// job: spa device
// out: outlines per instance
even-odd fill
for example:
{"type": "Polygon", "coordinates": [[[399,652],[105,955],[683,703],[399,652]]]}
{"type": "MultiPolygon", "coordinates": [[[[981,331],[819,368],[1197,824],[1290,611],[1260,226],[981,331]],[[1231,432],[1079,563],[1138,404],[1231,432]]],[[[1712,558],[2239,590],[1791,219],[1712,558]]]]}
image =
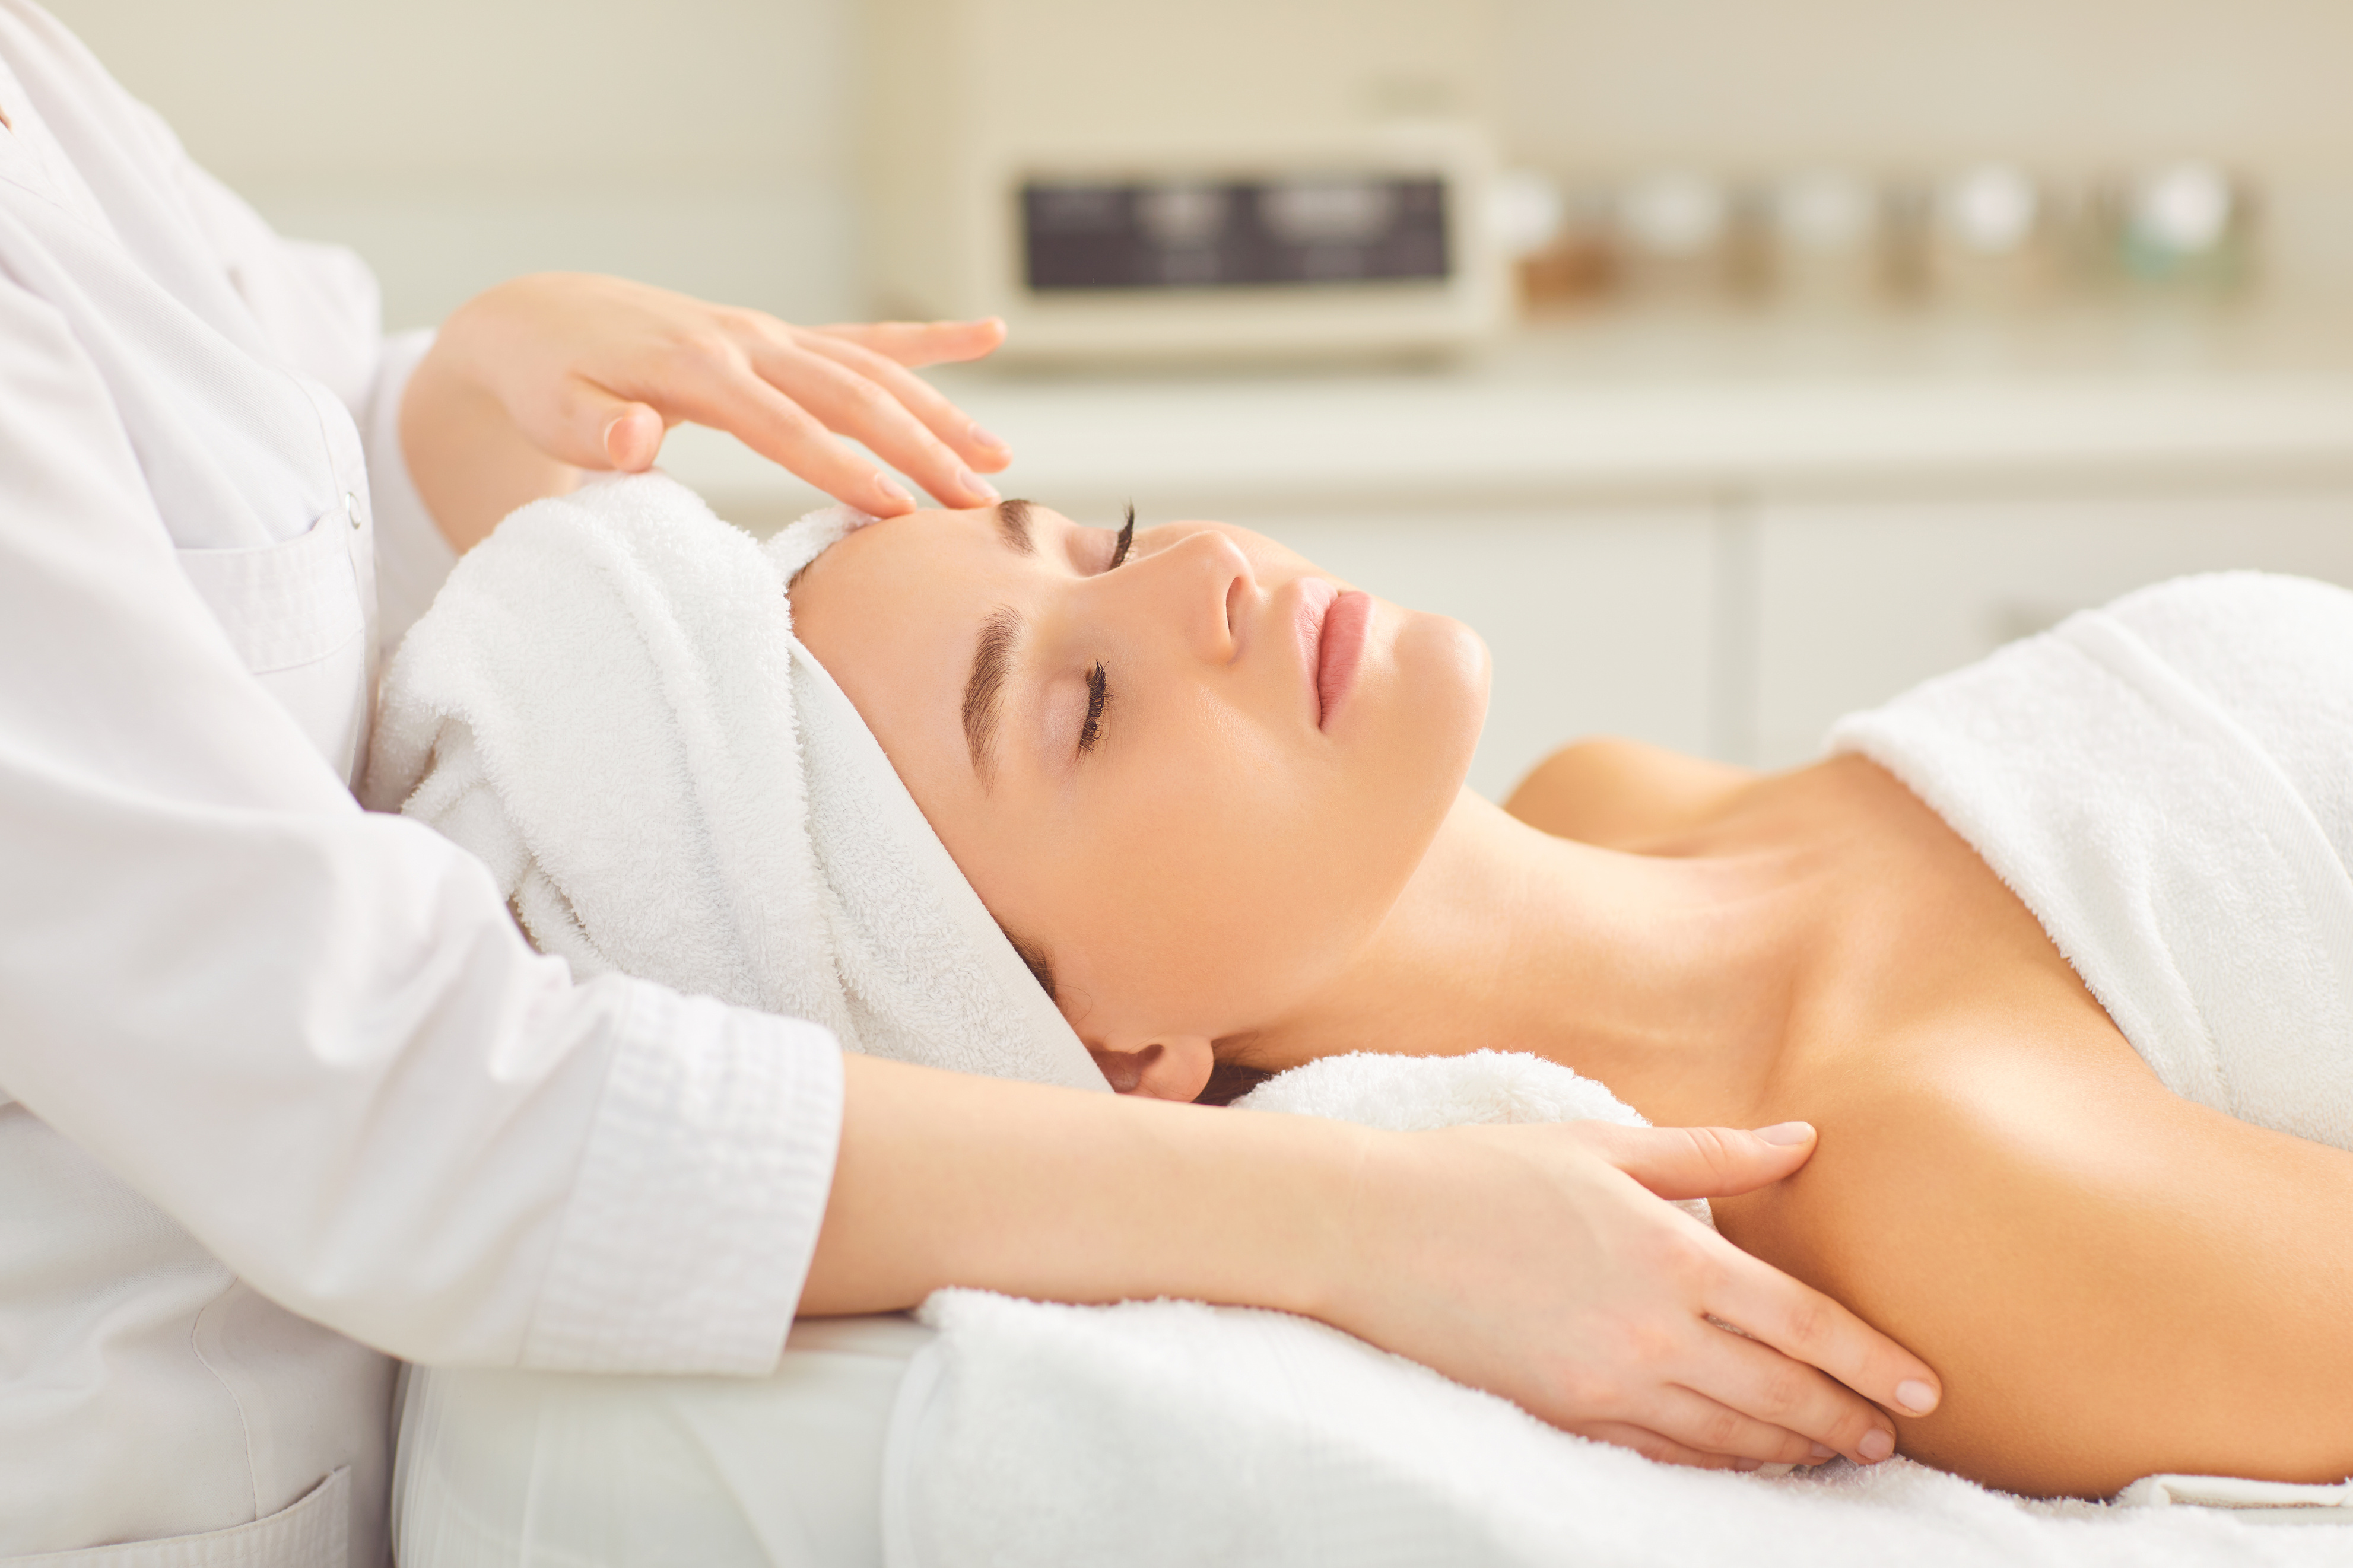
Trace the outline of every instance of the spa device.
{"type": "Polygon", "coordinates": [[[884,311],[923,317],[1005,316],[1012,329],[1007,355],[1068,360],[1289,358],[1443,352],[1483,336],[1501,322],[1505,283],[1483,219],[1492,158],[1480,121],[1491,29],[1479,0],[1198,0],[1182,6],[1106,5],[1082,0],[883,0],[871,7],[867,230],[884,311]]]}

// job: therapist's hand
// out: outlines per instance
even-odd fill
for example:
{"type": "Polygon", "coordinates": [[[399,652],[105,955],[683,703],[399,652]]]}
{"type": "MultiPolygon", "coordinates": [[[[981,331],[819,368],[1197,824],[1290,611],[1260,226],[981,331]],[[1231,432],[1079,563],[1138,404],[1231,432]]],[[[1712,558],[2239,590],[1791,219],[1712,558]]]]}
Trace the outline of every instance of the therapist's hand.
{"type": "Polygon", "coordinates": [[[1002,322],[893,323],[807,328],[614,278],[543,273],[512,280],[478,296],[449,317],[410,381],[401,411],[401,443],[417,490],[455,547],[468,549],[518,504],[570,489],[583,469],[643,470],[656,461],[666,429],[684,420],[720,428],[839,500],[876,515],[897,515],[916,504],[883,465],[906,473],[948,507],[987,505],[997,494],[977,474],[1004,468],[1010,453],[911,371],[915,366],[983,357],[1003,341],[1002,322]]]}
{"type": "Polygon", "coordinates": [[[1664,1200],[1736,1195],[1788,1176],[1813,1152],[1815,1134],[1801,1122],[1760,1134],[1720,1129],[1642,1129],[1585,1121],[1567,1127],[1472,1127],[1423,1134],[1418,1170],[1376,1169],[1346,1234],[1356,1257],[1335,1272],[1366,1284],[1317,1313],[1472,1384],[1500,1392],[1566,1430],[1633,1448],[1657,1459],[1715,1468],[1821,1461],[1835,1452],[1865,1464],[1894,1452],[1893,1424],[1870,1400],[1921,1415],[1940,1397],[1932,1371],[1835,1302],[1728,1243],[1664,1200]],[[1484,1301],[1487,1331],[1463,1331],[1464,1300],[1484,1301]],[[1500,1226],[1522,1238],[1517,1257],[1498,1253],[1491,1241],[1500,1226]],[[1514,1352],[1534,1342],[1547,1347],[1535,1357],[1514,1352]]]}

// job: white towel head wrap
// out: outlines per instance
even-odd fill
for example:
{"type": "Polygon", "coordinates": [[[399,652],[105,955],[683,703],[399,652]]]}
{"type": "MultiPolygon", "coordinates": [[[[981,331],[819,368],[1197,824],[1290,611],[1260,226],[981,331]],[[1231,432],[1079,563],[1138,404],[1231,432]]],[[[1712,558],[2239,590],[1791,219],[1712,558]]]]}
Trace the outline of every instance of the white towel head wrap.
{"type": "Polygon", "coordinates": [[[933,831],[855,708],[793,632],[786,587],[801,567],[870,518],[839,507],[806,517],[762,548],[666,475],[603,479],[521,509],[459,563],[430,610],[408,634],[385,674],[362,799],[424,819],[482,859],[535,944],[567,959],[581,978],[612,970],[827,1026],[848,1048],[964,1071],[1102,1089],[1103,1078],[933,831]]]}

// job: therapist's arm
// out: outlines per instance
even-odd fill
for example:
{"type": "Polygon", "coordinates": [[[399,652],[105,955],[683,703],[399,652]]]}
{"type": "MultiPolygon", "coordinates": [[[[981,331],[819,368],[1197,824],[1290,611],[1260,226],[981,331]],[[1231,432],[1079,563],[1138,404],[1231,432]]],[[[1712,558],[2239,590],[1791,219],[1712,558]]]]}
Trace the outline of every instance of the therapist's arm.
{"type": "Polygon", "coordinates": [[[1788,1175],[1812,1153],[1811,1133],[1780,1143],[1744,1131],[1633,1129],[1594,1123],[1392,1133],[1308,1118],[1259,1114],[968,1078],[855,1057],[846,1061],[846,1108],[833,1189],[800,1308],[807,1314],[904,1308],[940,1285],[974,1285],[1039,1299],[1090,1302],[1169,1296],[1274,1307],[1320,1318],[1517,1403],[1558,1426],[1676,1461],[1716,1466],[1823,1458],[1815,1444],[1868,1463],[1894,1451],[1892,1423],[1853,1389],[1910,1413],[1935,1405],[1936,1382],[1926,1366],[1830,1300],[1736,1249],[1661,1198],[1733,1195],[1788,1175]]]}
{"type": "Polygon", "coordinates": [[[640,471],[654,463],[667,427],[685,420],[721,428],[841,501],[877,515],[896,515],[915,503],[881,464],[899,468],[947,506],[986,505],[997,496],[976,471],[998,471],[1009,460],[1006,449],[915,374],[912,367],[985,356],[1003,339],[998,321],[799,327],[758,311],[720,306],[616,278],[543,273],[501,283],[453,312],[407,383],[400,413],[400,440],[413,483],[454,547],[468,549],[517,505],[571,489],[583,470],[640,471]],[[854,437],[876,456],[858,451],[839,437],[854,437]]]}

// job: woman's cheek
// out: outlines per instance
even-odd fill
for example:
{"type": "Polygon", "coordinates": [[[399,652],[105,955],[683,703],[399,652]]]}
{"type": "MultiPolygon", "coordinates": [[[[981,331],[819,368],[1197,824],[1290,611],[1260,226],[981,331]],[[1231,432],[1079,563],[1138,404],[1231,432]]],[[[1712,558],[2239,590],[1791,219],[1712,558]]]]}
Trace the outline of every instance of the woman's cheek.
{"type": "Polygon", "coordinates": [[[1138,784],[1114,831],[1098,839],[1083,859],[1118,871],[1094,879],[1076,922],[1086,933],[1090,967],[1113,1011],[1150,1031],[1224,1033],[1260,1023],[1326,966],[1334,887],[1315,868],[1326,856],[1301,837],[1316,816],[1281,780],[1256,746],[1239,746],[1216,757],[1195,753],[1192,767],[1165,771],[1138,784]]]}

